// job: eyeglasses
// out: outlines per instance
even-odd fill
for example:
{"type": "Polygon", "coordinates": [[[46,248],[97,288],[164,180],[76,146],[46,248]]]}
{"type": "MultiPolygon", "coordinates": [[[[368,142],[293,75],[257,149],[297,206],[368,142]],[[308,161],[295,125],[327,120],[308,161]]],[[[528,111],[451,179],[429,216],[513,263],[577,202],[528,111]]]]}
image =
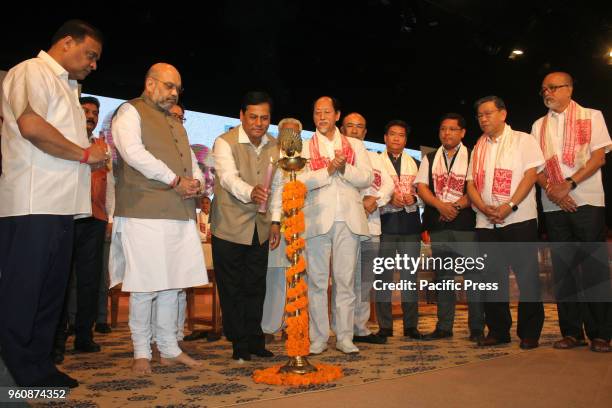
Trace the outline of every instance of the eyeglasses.
{"type": "Polygon", "coordinates": [[[440,132],[444,132],[448,131],[453,132],[457,132],[462,130],[462,128],[454,127],[440,127],[439,130],[440,132]]]}
{"type": "Polygon", "coordinates": [[[187,119],[184,115],[180,115],[176,113],[170,113],[171,116],[177,120],[183,122],[181,123],[185,123],[187,119]]]}
{"type": "Polygon", "coordinates": [[[161,83],[166,87],[168,91],[172,91],[174,89],[176,90],[178,94],[182,94],[184,90],[184,88],[171,82],[163,81],[159,80],[159,79],[152,76],[149,77],[161,83]]]}
{"type": "Polygon", "coordinates": [[[569,84],[563,84],[561,85],[554,85],[542,87],[539,93],[542,96],[544,96],[547,91],[552,94],[553,94],[559,89],[565,87],[569,87],[569,84]]]}
{"type": "Polygon", "coordinates": [[[496,112],[497,112],[501,110],[497,109],[496,110],[479,113],[475,117],[479,120],[483,118],[484,117],[488,118],[490,117],[496,112]]]}

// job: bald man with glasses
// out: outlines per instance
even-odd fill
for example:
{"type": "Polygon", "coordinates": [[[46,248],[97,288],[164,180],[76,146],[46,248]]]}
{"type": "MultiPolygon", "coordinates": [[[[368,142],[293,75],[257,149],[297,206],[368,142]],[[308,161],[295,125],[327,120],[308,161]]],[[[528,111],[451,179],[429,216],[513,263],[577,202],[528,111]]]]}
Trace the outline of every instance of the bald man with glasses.
{"type": "Polygon", "coordinates": [[[591,342],[591,350],[597,352],[611,352],[610,339],[612,335],[612,317],[610,279],[606,246],[605,215],[605,199],[602,181],[601,168],[605,163],[605,156],[612,144],[603,116],[600,111],[583,107],[573,100],[573,78],[565,72],[552,72],[544,78],[540,92],[545,106],[549,109],[546,115],[538,119],[532,127],[532,134],[542,148],[546,162],[544,169],[538,175],[538,182],[542,189],[542,200],[548,236],[551,241],[554,287],[562,339],[554,343],[553,348],[568,349],[586,345],[583,328],[591,342]]]}

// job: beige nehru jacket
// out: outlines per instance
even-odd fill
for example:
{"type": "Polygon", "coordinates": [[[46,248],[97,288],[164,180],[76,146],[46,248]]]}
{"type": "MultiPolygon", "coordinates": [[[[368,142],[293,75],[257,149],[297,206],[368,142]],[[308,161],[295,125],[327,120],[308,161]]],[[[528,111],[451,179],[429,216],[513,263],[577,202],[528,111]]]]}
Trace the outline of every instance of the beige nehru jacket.
{"type": "MultiPolygon", "coordinates": [[[[114,216],[131,218],[183,220],[196,219],[195,200],[184,200],[168,185],[156,180],[149,179],[128,164],[118,155],[118,165],[114,168],[116,181],[116,204],[114,216]]],[[[142,142],[147,151],[156,158],[164,162],[176,175],[189,177],[193,177],[190,146],[185,129],[181,124],[147,98],[142,96],[127,102],[136,109],[141,119],[141,134],[142,142]]]]}
{"type": "MultiPolygon", "coordinates": [[[[235,243],[246,245],[252,245],[255,226],[257,226],[258,238],[260,245],[268,239],[271,219],[269,210],[264,214],[258,212],[259,205],[252,202],[244,203],[222,187],[217,173],[214,185],[214,198],[212,202],[210,219],[212,234],[221,239],[235,243]]],[[[268,142],[263,146],[259,156],[250,143],[239,143],[239,126],[218,137],[225,141],[231,148],[233,158],[240,177],[243,181],[252,186],[264,183],[268,166],[271,158],[276,161],[279,155],[279,149],[276,140],[268,134],[268,142]]]]}

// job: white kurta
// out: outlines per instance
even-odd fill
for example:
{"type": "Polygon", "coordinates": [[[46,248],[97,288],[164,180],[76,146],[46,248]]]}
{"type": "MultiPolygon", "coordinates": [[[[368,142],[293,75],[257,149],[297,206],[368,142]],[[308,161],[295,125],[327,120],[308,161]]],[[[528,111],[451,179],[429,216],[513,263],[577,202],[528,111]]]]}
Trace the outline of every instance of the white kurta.
{"type": "MultiPolygon", "coordinates": [[[[141,219],[137,218],[114,217],[109,266],[112,287],[122,282],[122,290],[128,292],[150,292],[203,285],[209,283],[196,220],[141,219]]],[[[140,118],[135,108],[129,104],[123,104],[112,123],[112,134],[118,152],[126,162],[149,178],[168,183],[175,178],[174,173],[162,162],[145,149],[141,137],[140,118]]],[[[193,176],[203,184],[203,177],[194,154],[191,151],[193,176]]]]}
{"type": "MultiPolygon", "coordinates": [[[[602,172],[600,167],[593,175],[579,183],[575,190],[571,190],[569,194],[576,203],[577,206],[589,205],[599,207],[605,207],[605,197],[602,179],[602,172]]],[[[612,142],[601,111],[590,109],[591,113],[591,140],[589,144],[589,153],[604,147],[607,154],[612,147],[612,142]]],[[[566,111],[558,114],[551,110],[548,113],[549,126],[555,129],[552,140],[552,145],[555,153],[559,159],[562,152],[565,127],[566,111]]],[[[543,212],[558,211],[562,209],[554,203],[550,201],[546,194],[541,194],[543,212]]],[[[578,165],[573,168],[568,166],[561,160],[559,160],[559,165],[564,178],[572,176],[578,169],[578,165]]],[[[533,125],[531,133],[539,145],[541,128],[544,117],[537,120],[533,125]]]]}
{"type": "Polygon", "coordinates": [[[83,148],[89,146],[86,129],[86,119],[78,98],[78,84],[76,80],[71,80],[67,71],[46,52],[40,51],[37,57],[20,63],[9,71],[2,84],[2,110],[4,117],[1,133],[2,164],[3,172],[0,182],[0,217],[19,216],[35,214],[75,215],[86,216],[91,214],[90,167],[77,161],[67,160],[53,156],[39,149],[21,135],[17,121],[28,108],[45,120],[62,134],[65,138],[83,148]]]}

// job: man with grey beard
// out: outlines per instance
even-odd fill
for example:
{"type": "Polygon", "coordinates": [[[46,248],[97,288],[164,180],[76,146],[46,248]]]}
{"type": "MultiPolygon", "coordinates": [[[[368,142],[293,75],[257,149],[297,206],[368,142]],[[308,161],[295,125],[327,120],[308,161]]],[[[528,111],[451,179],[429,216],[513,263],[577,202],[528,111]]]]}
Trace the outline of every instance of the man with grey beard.
{"type": "Polygon", "coordinates": [[[191,148],[183,124],[172,117],[170,110],[178,101],[178,97],[182,90],[180,73],[172,66],[163,62],[152,66],[146,74],[144,94],[120,106],[112,122],[112,133],[119,156],[115,170],[116,182],[116,199],[109,267],[112,287],[121,282],[123,291],[130,292],[129,322],[134,348],[133,371],[138,374],[151,374],[151,320],[153,300],[156,308],[156,343],[161,355],[161,364],[181,363],[193,367],[201,365],[179,349],[176,335],[178,294],[181,289],[208,283],[205,264],[196,222],[195,197],[202,191],[203,177],[191,148]]]}

